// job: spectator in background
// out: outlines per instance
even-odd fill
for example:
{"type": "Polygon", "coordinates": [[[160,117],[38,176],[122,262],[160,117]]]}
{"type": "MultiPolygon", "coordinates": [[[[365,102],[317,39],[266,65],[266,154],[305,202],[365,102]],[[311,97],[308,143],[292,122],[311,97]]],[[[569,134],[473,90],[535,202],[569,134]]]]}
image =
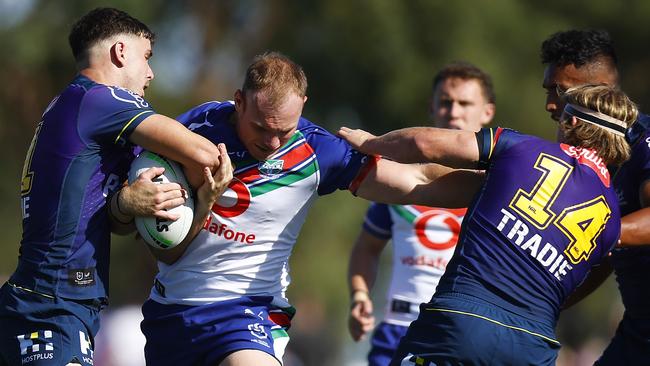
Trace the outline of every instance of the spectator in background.
{"type": "MultiPolygon", "coordinates": [[[[369,293],[373,286],[377,275],[380,256],[388,241],[392,240],[393,252],[391,280],[387,298],[385,317],[373,333],[368,361],[371,366],[388,365],[399,343],[400,338],[405,334],[409,324],[417,318],[419,304],[429,300],[454,251],[466,209],[450,209],[411,205],[389,205],[381,203],[372,203],[366,214],[363,226],[352,250],[349,265],[349,286],[352,305],[348,322],[350,334],[355,341],[362,339],[376,325],[373,313],[374,306],[369,293]]],[[[434,126],[441,128],[456,129],[476,132],[492,121],[495,113],[495,95],[490,76],[477,67],[466,62],[459,62],[446,65],[433,78],[430,111],[434,126]]]]}

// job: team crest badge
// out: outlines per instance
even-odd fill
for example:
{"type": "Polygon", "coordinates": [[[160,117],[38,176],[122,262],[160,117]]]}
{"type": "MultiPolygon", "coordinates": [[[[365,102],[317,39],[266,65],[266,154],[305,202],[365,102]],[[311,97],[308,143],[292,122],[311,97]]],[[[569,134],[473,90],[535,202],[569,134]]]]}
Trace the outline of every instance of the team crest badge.
{"type": "Polygon", "coordinates": [[[270,178],[272,178],[280,174],[283,170],[284,160],[267,160],[260,164],[258,168],[261,175],[270,178]]]}

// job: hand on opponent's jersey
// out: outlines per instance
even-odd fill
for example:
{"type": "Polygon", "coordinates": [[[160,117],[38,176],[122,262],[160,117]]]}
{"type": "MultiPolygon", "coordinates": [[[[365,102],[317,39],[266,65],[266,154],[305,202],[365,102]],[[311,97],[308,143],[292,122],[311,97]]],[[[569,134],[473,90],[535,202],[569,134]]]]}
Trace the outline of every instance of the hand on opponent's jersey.
{"type": "Polygon", "coordinates": [[[368,151],[365,151],[363,147],[364,143],[368,140],[375,138],[376,136],[368,132],[361,129],[351,129],[347,127],[341,127],[338,132],[338,135],[343,138],[355,149],[364,153],[368,153],[368,151]]]}

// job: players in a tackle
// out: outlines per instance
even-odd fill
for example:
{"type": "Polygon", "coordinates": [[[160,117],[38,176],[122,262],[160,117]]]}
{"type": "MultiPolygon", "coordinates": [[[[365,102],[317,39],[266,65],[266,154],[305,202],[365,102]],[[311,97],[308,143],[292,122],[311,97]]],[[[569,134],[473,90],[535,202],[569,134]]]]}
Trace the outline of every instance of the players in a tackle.
{"type": "Polygon", "coordinates": [[[485,183],[478,192],[464,219],[457,249],[430,302],[422,305],[418,319],[411,324],[391,365],[489,364],[536,365],[554,365],[560,344],[555,338],[554,329],[562,303],[617,242],[620,234],[620,217],[617,200],[606,165],[622,164],[629,156],[630,150],[625,140],[625,132],[638,116],[636,106],[619,90],[605,86],[587,86],[568,90],[565,94],[567,104],[558,123],[558,144],[502,128],[484,129],[477,133],[427,128],[402,129],[377,137],[360,130],[341,129],[340,134],[363,153],[384,155],[403,162],[437,162],[458,167],[487,169],[485,183]]]}

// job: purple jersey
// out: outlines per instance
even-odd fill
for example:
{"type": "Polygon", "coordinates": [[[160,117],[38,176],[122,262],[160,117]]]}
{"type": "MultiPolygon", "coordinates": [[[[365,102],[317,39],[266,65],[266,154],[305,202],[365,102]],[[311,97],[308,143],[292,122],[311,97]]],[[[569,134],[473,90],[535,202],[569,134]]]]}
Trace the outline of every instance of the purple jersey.
{"type": "Polygon", "coordinates": [[[139,123],[155,112],[143,98],[125,89],[98,84],[83,76],[78,76],[46,109],[38,125],[25,161],[21,191],[23,214],[23,231],[18,268],[9,281],[15,284],[42,293],[73,299],[103,299],[107,297],[109,256],[110,226],[107,209],[107,196],[119,188],[125,179],[130,164],[134,157],[134,146],[129,144],[128,137],[139,123]]]}
{"type": "Polygon", "coordinates": [[[486,181],[466,214],[456,252],[439,283],[436,294],[453,292],[469,294],[531,319],[554,325],[563,301],[585,278],[593,265],[599,263],[615,244],[620,234],[620,216],[616,199],[606,167],[593,151],[547,141],[506,129],[493,128],[477,132],[480,149],[480,167],[487,170],[486,181]]]}
{"type": "MultiPolygon", "coordinates": [[[[618,196],[622,216],[642,209],[639,194],[641,186],[650,178],[650,117],[642,114],[630,130],[628,135],[632,148],[631,158],[621,166],[614,176],[614,184],[618,196]]],[[[640,247],[615,248],[610,259],[616,273],[616,277],[623,302],[626,310],[633,317],[650,318],[650,297],[645,290],[650,278],[650,246],[642,246],[640,247]]]]}
{"type": "MultiPolygon", "coordinates": [[[[281,149],[286,149],[297,138],[303,136],[309,147],[315,153],[318,165],[319,179],[318,194],[323,195],[331,193],[338,189],[347,190],[351,183],[359,173],[360,169],[366,162],[366,156],[352,149],[348,143],[302,117],[299,118],[297,129],[297,134],[281,149]]],[[[205,137],[214,143],[225,143],[228,149],[230,157],[238,171],[249,165],[258,165],[258,161],[250,155],[238,137],[231,117],[235,110],[233,102],[207,102],[196,107],[176,118],[194,132],[205,137]]],[[[268,164],[260,164],[261,168],[268,164]]],[[[280,168],[286,170],[288,167],[280,168]]]]}

